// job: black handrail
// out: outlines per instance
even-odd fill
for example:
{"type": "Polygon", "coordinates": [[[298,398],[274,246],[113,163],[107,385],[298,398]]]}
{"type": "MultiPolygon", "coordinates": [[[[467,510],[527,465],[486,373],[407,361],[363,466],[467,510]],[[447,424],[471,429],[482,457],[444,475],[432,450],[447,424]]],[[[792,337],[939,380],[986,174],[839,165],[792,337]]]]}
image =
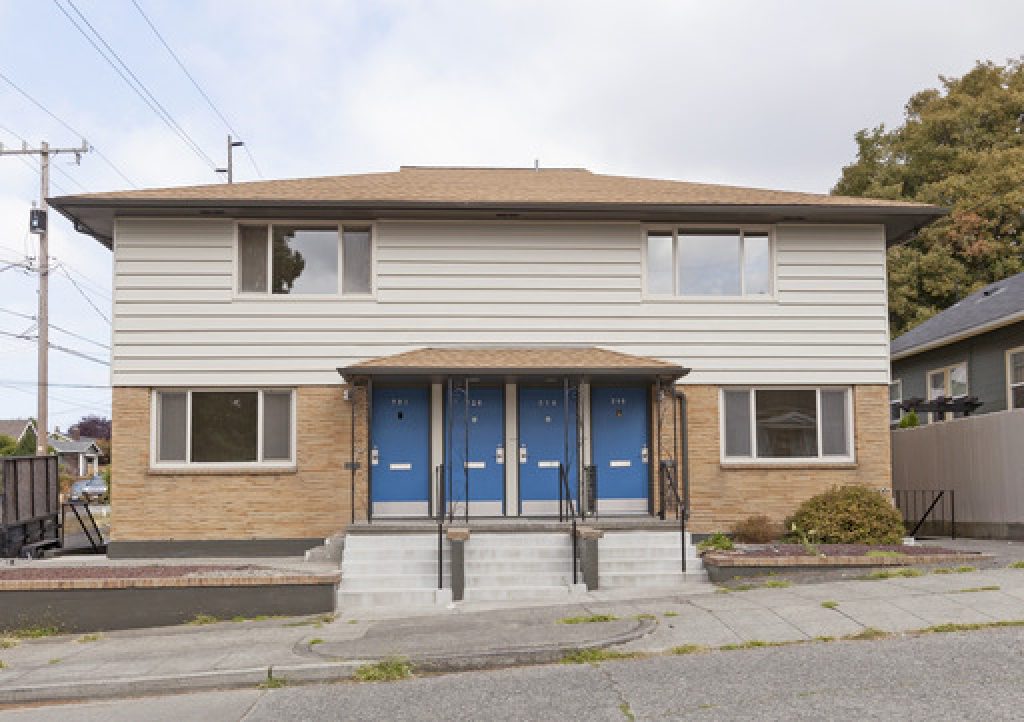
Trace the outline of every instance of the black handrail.
{"type": "Polygon", "coordinates": [[[956,519],[955,496],[954,490],[927,489],[898,489],[892,491],[896,507],[900,510],[904,522],[907,527],[913,526],[908,535],[914,537],[928,518],[932,515],[932,520],[941,530],[945,523],[949,522],[949,530],[951,538],[956,539],[956,519]],[[918,517],[921,508],[925,508],[924,512],[918,517]],[[948,497],[949,503],[945,503],[948,497]]]}
{"type": "Polygon", "coordinates": [[[438,589],[443,589],[443,529],[447,502],[445,490],[445,481],[444,464],[439,464],[435,470],[435,474],[437,485],[437,505],[436,516],[437,520],[438,548],[438,589]]]}
{"type": "MultiPolygon", "coordinates": [[[[578,581],[577,559],[578,555],[577,534],[577,508],[574,504],[568,477],[568,469],[564,463],[559,462],[559,521],[565,521],[567,516],[571,523],[571,536],[572,552],[571,557],[572,577],[574,586],[578,581]]],[[[578,509],[582,514],[582,505],[578,509]]]]}
{"type": "Polygon", "coordinates": [[[663,460],[659,462],[660,512],[659,516],[663,520],[667,518],[666,506],[670,494],[675,506],[676,515],[680,525],[681,561],[681,569],[685,575],[687,567],[686,560],[686,543],[685,531],[686,513],[685,506],[678,490],[675,475],[676,463],[671,460],[663,460]]]}

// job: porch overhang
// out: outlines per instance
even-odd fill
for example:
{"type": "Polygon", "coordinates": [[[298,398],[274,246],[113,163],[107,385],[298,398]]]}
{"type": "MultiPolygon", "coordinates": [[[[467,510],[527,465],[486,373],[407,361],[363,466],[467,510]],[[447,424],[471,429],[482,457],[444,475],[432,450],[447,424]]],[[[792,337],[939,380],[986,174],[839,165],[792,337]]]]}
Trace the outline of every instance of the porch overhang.
{"type": "Polygon", "coordinates": [[[368,360],[346,367],[339,367],[338,371],[348,382],[359,383],[368,379],[402,380],[427,378],[438,381],[453,377],[501,378],[505,379],[549,377],[553,380],[569,376],[587,381],[605,378],[620,380],[645,380],[671,383],[686,375],[690,369],[659,359],[632,355],[592,346],[544,347],[459,347],[425,348],[368,360]]]}

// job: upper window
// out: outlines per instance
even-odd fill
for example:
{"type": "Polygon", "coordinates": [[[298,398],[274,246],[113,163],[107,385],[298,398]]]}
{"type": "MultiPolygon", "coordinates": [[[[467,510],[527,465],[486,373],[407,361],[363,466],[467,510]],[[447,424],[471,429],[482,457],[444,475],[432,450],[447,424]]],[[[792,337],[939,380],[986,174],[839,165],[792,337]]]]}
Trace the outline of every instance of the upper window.
{"type": "Polygon", "coordinates": [[[1008,392],[1008,409],[1024,409],[1024,347],[1010,350],[1007,354],[1008,392]]]}
{"type": "Polygon", "coordinates": [[[243,223],[238,226],[238,291],[244,294],[309,295],[366,294],[371,292],[372,255],[370,227],[366,226],[301,224],[255,224],[243,223]]]}
{"type": "Polygon", "coordinates": [[[772,291],[772,268],[770,235],[767,230],[715,228],[701,229],[680,228],[672,230],[652,230],[648,231],[646,253],[647,293],[653,295],[699,296],[769,296],[772,291]]]}
{"type": "Polygon", "coordinates": [[[789,388],[785,389],[762,389],[724,390],[723,395],[723,457],[732,460],[851,460],[853,455],[852,424],[850,418],[850,392],[848,388],[789,388]]]}
{"type": "MultiPolygon", "coordinates": [[[[968,367],[966,361],[957,364],[928,372],[928,400],[933,400],[941,398],[957,398],[967,396],[968,392],[968,367]]],[[[949,415],[939,412],[932,412],[931,421],[941,421],[946,419],[949,415]]]]}
{"type": "Polygon", "coordinates": [[[889,388],[890,420],[890,424],[898,424],[903,416],[903,411],[901,406],[902,398],[902,380],[896,380],[890,383],[889,388]]]}
{"type": "Polygon", "coordinates": [[[157,393],[154,432],[156,462],[164,464],[226,464],[291,463],[293,459],[293,393],[289,390],[219,391],[169,391],[157,393]]]}

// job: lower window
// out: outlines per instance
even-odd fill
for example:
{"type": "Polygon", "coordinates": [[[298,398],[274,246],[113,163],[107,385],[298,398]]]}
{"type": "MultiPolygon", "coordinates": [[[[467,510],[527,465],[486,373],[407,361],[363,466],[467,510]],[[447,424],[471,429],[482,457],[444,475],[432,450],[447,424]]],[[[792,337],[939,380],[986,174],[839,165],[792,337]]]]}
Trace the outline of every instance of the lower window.
{"type": "Polygon", "coordinates": [[[284,464],[293,462],[293,392],[289,390],[207,390],[201,391],[162,391],[156,393],[154,438],[155,457],[158,464],[284,464]]]}
{"type": "Polygon", "coordinates": [[[850,388],[766,388],[762,389],[728,389],[723,391],[722,407],[723,417],[723,457],[727,460],[852,460],[853,446],[850,395],[850,388]]]}

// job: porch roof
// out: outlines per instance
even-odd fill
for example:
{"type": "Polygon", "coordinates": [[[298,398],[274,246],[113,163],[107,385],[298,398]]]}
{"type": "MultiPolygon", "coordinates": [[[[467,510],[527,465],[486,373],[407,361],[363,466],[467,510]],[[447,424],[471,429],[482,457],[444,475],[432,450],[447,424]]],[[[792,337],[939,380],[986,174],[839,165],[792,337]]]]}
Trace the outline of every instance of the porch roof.
{"type": "Polygon", "coordinates": [[[337,370],[346,378],[374,376],[457,375],[514,376],[529,375],[640,376],[675,380],[687,374],[689,369],[661,359],[632,355],[596,347],[461,347],[425,348],[371,359],[337,370]]]}

